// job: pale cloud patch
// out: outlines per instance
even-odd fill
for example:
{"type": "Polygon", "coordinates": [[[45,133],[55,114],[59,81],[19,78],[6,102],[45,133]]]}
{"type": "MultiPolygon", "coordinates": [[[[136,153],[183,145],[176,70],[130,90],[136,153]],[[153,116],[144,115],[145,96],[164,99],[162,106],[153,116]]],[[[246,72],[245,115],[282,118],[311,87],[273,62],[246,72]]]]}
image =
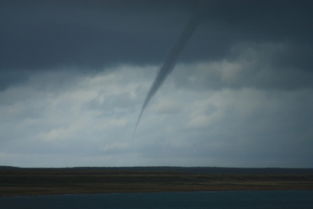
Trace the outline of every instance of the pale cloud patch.
{"type": "MultiPolygon", "coordinates": [[[[151,165],[254,166],[267,166],[278,165],[303,166],[311,164],[311,154],[310,150],[312,133],[310,126],[313,116],[310,108],[313,104],[311,89],[281,90],[272,90],[248,87],[234,88],[209,88],[205,86],[192,87],[206,80],[206,73],[222,76],[222,72],[217,71],[216,63],[200,63],[192,65],[179,64],[175,72],[168,78],[147,109],[137,130],[136,136],[132,138],[134,127],[143,101],[158,68],[154,66],[117,66],[113,69],[88,75],[71,73],[73,79],[64,72],[51,77],[47,74],[36,74],[29,83],[24,83],[1,92],[0,97],[7,100],[0,105],[1,163],[11,163],[15,165],[52,166],[82,165],[117,166],[151,165]],[[188,69],[194,69],[191,79],[193,83],[185,86],[178,85],[178,81],[189,73],[188,69]],[[68,85],[62,81],[62,77],[68,79],[68,85]],[[37,79],[41,84],[36,84],[37,79]],[[62,89],[57,87],[62,84],[62,89]]],[[[234,79],[244,72],[234,70],[228,79],[234,79]]],[[[237,69],[236,65],[220,63],[224,68],[237,69]]]]}

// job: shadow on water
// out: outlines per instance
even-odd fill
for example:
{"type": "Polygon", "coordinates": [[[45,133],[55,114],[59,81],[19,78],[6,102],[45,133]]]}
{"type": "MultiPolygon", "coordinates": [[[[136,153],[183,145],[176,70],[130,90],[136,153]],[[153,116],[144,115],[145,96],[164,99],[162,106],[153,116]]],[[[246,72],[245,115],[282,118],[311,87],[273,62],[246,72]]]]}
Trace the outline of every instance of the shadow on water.
{"type": "Polygon", "coordinates": [[[231,208],[236,209],[248,209],[252,208],[261,209],[304,209],[313,208],[313,191],[221,191],[219,192],[171,192],[149,193],[99,194],[73,195],[52,195],[36,196],[4,197],[0,198],[0,204],[1,208],[10,209],[69,209],[112,209],[133,208],[139,209],[143,208],[166,209],[183,209],[187,208],[194,209],[212,208],[227,209],[231,208]]]}

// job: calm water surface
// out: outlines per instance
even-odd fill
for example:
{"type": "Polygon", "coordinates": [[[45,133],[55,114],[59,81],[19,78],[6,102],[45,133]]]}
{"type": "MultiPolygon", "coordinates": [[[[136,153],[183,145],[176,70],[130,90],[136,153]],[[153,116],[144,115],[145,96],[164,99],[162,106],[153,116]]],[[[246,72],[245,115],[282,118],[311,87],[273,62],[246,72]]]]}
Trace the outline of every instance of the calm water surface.
{"type": "Polygon", "coordinates": [[[313,209],[313,191],[220,191],[218,192],[173,192],[151,193],[135,193],[113,194],[74,195],[50,195],[38,196],[16,197],[4,197],[0,198],[0,208],[3,209],[107,209],[141,209],[145,208],[162,209],[183,209],[187,208],[192,209],[264,209],[313,209]]]}

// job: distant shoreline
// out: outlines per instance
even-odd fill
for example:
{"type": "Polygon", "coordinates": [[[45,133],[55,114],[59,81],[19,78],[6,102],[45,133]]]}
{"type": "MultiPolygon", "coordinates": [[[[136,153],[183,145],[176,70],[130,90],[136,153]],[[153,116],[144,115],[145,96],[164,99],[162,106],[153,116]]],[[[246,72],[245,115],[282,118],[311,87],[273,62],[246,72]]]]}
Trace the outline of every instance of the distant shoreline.
{"type": "Polygon", "coordinates": [[[313,190],[313,169],[284,169],[264,168],[262,169],[236,168],[182,167],[146,167],[102,168],[22,168],[0,167],[0,196],[44,195],[82,194],[116,193],[161,192],[181,192],[204,191],[232,191],[249,190],[253,191],[278,190],[313,190]]]}

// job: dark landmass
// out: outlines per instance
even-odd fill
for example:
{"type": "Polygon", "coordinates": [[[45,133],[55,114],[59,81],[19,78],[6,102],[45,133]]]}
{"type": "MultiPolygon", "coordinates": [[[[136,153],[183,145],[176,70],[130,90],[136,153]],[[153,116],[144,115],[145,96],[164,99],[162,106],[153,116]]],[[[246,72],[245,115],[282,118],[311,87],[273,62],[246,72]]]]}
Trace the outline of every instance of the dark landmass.
{"type": "Polygon", "coordinates": [[[209,191],[232,190],[313,190],[313,169],[254,168],[226,168],[204,167],[130,167],[108,168],[88,167],[66,168],[21,168],[5,166],[0,166],[0,196],[29,195],[60,194],[101,193],[142,192],[188,191],[209,191]]]}

